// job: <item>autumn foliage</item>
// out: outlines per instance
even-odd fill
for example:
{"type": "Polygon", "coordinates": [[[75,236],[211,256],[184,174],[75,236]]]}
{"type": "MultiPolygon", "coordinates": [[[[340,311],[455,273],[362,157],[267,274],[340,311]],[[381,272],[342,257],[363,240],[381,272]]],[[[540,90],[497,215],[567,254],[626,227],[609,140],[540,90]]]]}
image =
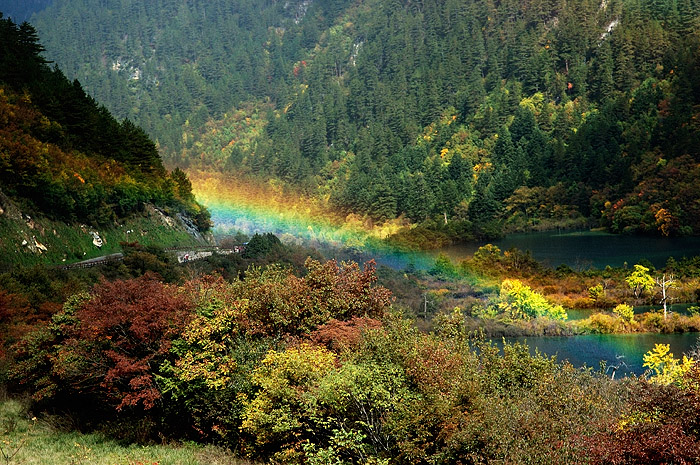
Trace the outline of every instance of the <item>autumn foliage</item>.
{"type": "Polygon", "coordinates": [[[363,332],[369,329],[376,329],[381,327],[381,321],[371,318],[355,316],[348,321],[342,321],[335,319],[331,319],[325,324],[316,329],[310,336],[312,341],[317,344],[325,346],[334,351],[351,350],[357,349],[361,341],[363,332]]]}
{"type": "MultiPolygon", "coordinates": [[[[375,326],[388,308],[391,300],[390,291],[374,285],[376,279],[373,262],[361,270],[357,264],[307,260],[305,276],[299,277],[279,266],[249,269],[244,280],[229,283],[217,276],[205,276],[179,286],[162,283],[157,276],[149,273],[139,278],[98,283],[89,294],[78,295],[68,301],[61,312],[55,314],[50,324],[26,336],[15,348],[14,382],[29,388],[38,400],[85,399],[101,409],[141,415],[181,408],[201,438],[215,433],[230,440],[236,434],[240,417],[231,403],[241,406],[236,396],[251,389],[250,372],[269,350],[305,337],[329,321],[368,321],[375,326]],[[221,417],[222,408],[232,410],[230,421],[221,417]]],[[[12,303],[9,296],[2,294],[3,309],[12,303]]]]}
{"type": "Polygon", "coordinates": [[[71,300],[64,307],[64,311],[56,314],[48,328],[42,328],[19,343],[16,350],[18,376],[22,376],[21,381],[33,382],[37,398],[49,398],[60,393],[88,398],[118,410],[138,406],[146,410],[153,408],[161,396],[155,384],[153,369],[169,356],[170,343],[186,320],[192,305],[173,288],[163,284],[151,274],[136,279],[101,283],[95,287],[91,295],[71,300]],[[48,375],[41,376],[34,371],[44,368],[43,364],[49,364],[48,375]]]}
{"type": "Polygon", "coordinates": [[[651,380],[636,378],[613,382],[604,374],[581,369],[529,351],[526,345],[504,343],[496,345],[471,332],[460,309],[435,319],[433,333],[423,333],[391,307],[391,293],[376,284],[375,266],[307,260],[301,277],[282,267],[250,268],[243,279],[232,282],[211,274],[178,285],[161,283],[154,275],[97,284],[91,292],[72,296],[46,326],[26,336],[15,346],[12,376],[15,387],[26,388],[38,399],[60,408],[83,406],[83,416],[100,412],[100,421],[151,425],[144,438],[161,434],[223,444],[258,460],[283,464],[548,463],[634,464],[693,463],[700,453],[700,371],[689,362],[672,377],[660,376],[677,365],[659,349],[651,380]]]}
{"type": "Polygon", "coordinates": [[[248,331],[266,334],[278,334],[299,335],[306,334],[332,318],[344,320],[354,317],[380,317],[391,302],[390,292],[386,288],[372,286],[376,279],[374,262],[368,262],[362,271],[356,263],[343,263],[339,264],[335,261],[319,262],[308,258],[305,264],[307,271],[306,276],[298,277],[276,265],[261,269],[252,268],[247,272],[245,281],[233,285],[233,291],[238,298],[246,300],[248,304],[247,319],[248,331]]]}
{"type": "Polygon", "coordinates": [[[631,465],[636,464],[695,464],[700,456],[700,370],[696,367],[685,375],[685,388],[674,385],[663,385],[641,380],[629,384],[629,406],[627,412],[605,426],[587,445],[593,464],[631,465]]]}
{"type": "Polygon", "coordinates": [[[100,387],[116,404],[117,410],[141,403],[144,409],[150,409],[161,396],[156,386],[151,366],[159,364],[168,355],[172,340],[179,332],[187,319],[191,305],[177,290],[160,282],[152,274],[139,278],[111,283],[105,282],[100,284],[92,298],[76,312],[76,318],[81,323],[70,329],[73,337],[87,345],[84,355],[88,359],[92,374],[100,379],[100,387]]]}

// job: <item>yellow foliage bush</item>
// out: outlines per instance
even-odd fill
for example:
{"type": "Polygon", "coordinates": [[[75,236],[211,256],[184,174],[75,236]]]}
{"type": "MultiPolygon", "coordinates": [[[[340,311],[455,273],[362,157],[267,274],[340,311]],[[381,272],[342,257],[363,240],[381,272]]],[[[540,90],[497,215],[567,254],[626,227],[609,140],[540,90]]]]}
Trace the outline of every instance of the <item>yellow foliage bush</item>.
{"type": "Polygon", "coordinates": [[[621,319],[605,313],[595,313],[589,317],[589,318],[579,321],[579,328],[584,332],[606,334],[628,332],[624,321],[621,319]]]}
{"type": "Polygon", "coordinates": [[[675,384],[683,388],[684,380],[684,376],[693,366],[696,360],[690,359],[684,355],[680,360],[673,357],[673,353],[670,353],[670,344],[656,344],[653,350],[648,351],[644,356],[644,362],[643,366],[650,369],[652,373],[650,381],[657,384],[666,385],[675,384]]]}

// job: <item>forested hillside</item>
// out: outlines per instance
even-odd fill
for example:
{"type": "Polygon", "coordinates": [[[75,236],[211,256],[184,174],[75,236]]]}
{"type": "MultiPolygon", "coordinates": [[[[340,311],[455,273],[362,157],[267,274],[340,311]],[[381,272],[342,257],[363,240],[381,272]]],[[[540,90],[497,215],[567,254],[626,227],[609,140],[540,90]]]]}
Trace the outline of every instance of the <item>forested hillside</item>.
{"type": "Polygon", "coordinates": [[[463,239],[495,235],[508,230],[597,223],[615,232],[673,235],[700,233],[700,170],[700,0],[523,1],[447,0],[434,1],[232,2],[115,1],[71,0],[55,4],[37,17],[37,25],[51,57],[121,117],[129,116],[156,138],[166,161],[186,168],[221,171],[265,179],[273,177],[321,198],[334,212],[358,214],[376,222],[398,219],[463,239]]]}
{"type": "MultiPolygon", "coordinates": [[[[69,71],[50,67],[33,26],[0,19],[0,257],[17,255],[15,225],[20,222],[36,250],[44,236],[78,243],[64,230],[44,225],[33,213],[75,226],[97,248],[94,229],[111,226],[123,232],[121,260],[86,269],[41,266],[0,268],[0,391],[25,398],[26,409],[7,416],[7,401],[0,404],[0,450],[6,463],[198,463],[193,459],[146,458],[142,444],[217,444],[246,459],[203,457],[200,462],[358,465],[488,463],[691,464],[700,456],[700,368],[698,352],[673,356],[670,345],[658,343],[643,356],[645,376],[611,380],[625,363],[617,354],[613,365],[579,369],[516,343],[491,343],[486,336],[687,332],[700,330],[700,259],[669,259],[664,269],[644,266],[575,271],[568,266],[544,268],[528,253],[485,245],[457,265],[441,254],[427,270],[409,261],[402,270],[317,259],[320,252],[284,243],[272,234],[227,237],[221,246],[246,243],[243,253],[217,254],[198,260],[175,260],[153,229],[129,226],[135,216],[153,222],[143,211],[184,213],[206,229],[209,215],[193,198],[190,180],[183,170],[166,171],[168,163],[196,172],[197,180],[234,178],[251,191],[218,197],[241,212],[250,207],[265,211],[267,199],[303,194],[284,203],[291,220],[326,209],[350,224],[381,222],[402,241],[417,244],[416,236],[462,240],[512,229],[601,221],[617,232],[700,233],[698,170],[700,98],[698,3],[573,2],[401,1],[329,1],[61,0],[38,17],[47,57],[69,71]],[[104,454],[75,435],[76,430],[96,432],[107,441],[138,444],[139,455],[104,454]],[[693,304],[684,315],[665,309],[672,298],[693,304]],[[36,440],[29,419],[51,439],[36,440]],[[665,310],[634,311],[660,300],[665,310]],[[567,321],[569,313],[584,310],[588,317],[567,321]],[[148,238],[150,244],[131,242],[133,236],[148,238]]],[[[305,225],[316,237],[343,240],[351,257],[362,244],[353,234],[332,236],[320,222],[305,225]]],[[[53,262],[79,260],[86,252],[67,248],[53,262]]],[[[271,222],[285,216],[270,207],[271,222]]],[[[235,184],[211,183],[213,192],[235,184]]]]}
{"type": "Polygon", "coordinates": [[[29,21],[32,15],[33,14],[42,10],[52,3],[52,0],[0,0],[0,11],[17,23],[29,21]]]}
{"type": "MultiPolygon", "coordinates": [[[[179,214],[189,215],[202,231],[209,227],[208,212],[195,201],[188,178],[180,169],[170,173],[164,168],[155,145],[144,131],[126,118],[120,123],[103,107],[85,93],[78,81],[70,82],[57,67],[52,69],[42,55],[43,49],[32,26],[26,23],[18,25],[0,15],[0,187],[0,237],[0,249],[13,250],[9,243],[23,241],[12,237],[17,221],[33,224],[31,217],[38,215],[60,223],[78,223],[92,227],[113,227],[133,215],[142,213],[148,204],[179,214]],[[16,211],[21,208],[24,217],[16,211]]],[[[54,228],[53,236],[61,235],[54,228]]]]}

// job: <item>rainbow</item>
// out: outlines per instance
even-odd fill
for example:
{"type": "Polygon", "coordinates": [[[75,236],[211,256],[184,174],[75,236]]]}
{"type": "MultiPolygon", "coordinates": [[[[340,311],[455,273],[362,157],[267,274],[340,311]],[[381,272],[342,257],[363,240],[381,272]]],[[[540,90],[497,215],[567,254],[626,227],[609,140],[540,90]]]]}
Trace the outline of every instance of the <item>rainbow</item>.
{"type": "Polygon", "coordinates": [[[354,215],[343,216],[334,211],[321,201],[291,191],[274,181],[256,182],[227,174],[191,172],[189,176],[193,187],[193,191],[199,202],[207,206],[211,213],[215,235],[233,234],[239,231],[249,235],[256,233],[273,233],[286,243],[303,244],[328,251],[335,250],[345,257],[349,255],[366,256],[398,269],[411,265],[422,268],[432,266],[435,253],[408,252],[389,247],[383,239],[399,230],[403,225],[398,222],[375,225],[354,215]]]}

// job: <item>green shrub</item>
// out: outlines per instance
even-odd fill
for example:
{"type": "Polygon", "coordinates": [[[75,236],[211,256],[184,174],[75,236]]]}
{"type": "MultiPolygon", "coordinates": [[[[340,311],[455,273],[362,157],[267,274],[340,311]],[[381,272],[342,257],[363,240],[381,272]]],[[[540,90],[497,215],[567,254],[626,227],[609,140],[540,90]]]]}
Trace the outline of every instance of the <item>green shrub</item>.
{"type": "Polygon", "coordinates": [[[248,446],[249,453],[272,459],[277,462],[288,463],[302,463],[303,451],[302,444],[314,437],[314,423],[310,417],[309,393],[321,379],[335,369],[336,355],[324,348],[304,344],[282,351],[270,351],[253,373],[252,380],[257,389],[255,396],[246,403],[241,426],[242,431],[249,435],[252,439],[248,446]]]}

